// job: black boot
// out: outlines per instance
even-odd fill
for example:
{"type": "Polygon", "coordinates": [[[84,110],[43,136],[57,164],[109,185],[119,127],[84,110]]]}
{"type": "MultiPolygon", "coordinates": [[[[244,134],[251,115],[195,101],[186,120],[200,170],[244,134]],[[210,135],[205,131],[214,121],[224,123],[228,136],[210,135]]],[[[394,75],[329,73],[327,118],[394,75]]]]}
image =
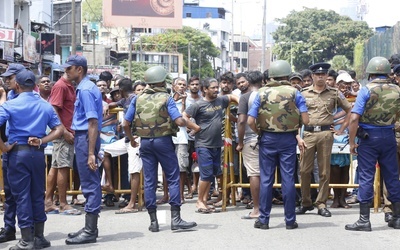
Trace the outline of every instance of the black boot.
{"type": "Polygon", "coordinates": [[[393,217],[391,221],[389,221],[388,225],[389,227],[393,227],[395,229],[400,229],[400,202],[395,202],[397,203],[392,204],[393,208],[393,217]]]}
{"type": "Polygon", "coordinates": [[[28,227],[29,228],[22,228],[21,231],[21,240],[14,246],[9,249],[11,250],[23,250],[34,249],[34,244],[32,228],[28,227]]]}
{"type": "Polygon", "coordinates": [[[78,244],[95,243],[98,233],[97,225],[98,223],[98,216],[97,214],[87,213],[85,217],[85,228],[79,231],[77,235],[73,234],[68,234],[76,237],[74,237],[66,239],[66,244],[69,245],[78,244]]]}
{"type": "Polygon", "coordinates": [[[9,241],[16,240],[16,231],[15,229],[9,230],[11,229],[1,228],[0,231],[0,243],[6,242],[9,241]]]}
{"type": "Polygon", "coordinates": [[[159,225],[158,223],[156,209],[148,209],[148,212],[150,217],[151,223],[148,229],[150,230],[148,231],[155,232],[159,232],[159,225]]]}
{"type": "Polygon", "coordinates": [[[346,231],[347,230],[356,231],[371,231],[370,216],[370,204],[368,203],[360,203],[360,216],[358,221],[357,221],[353,224],[349,224],[345,226],[346,231]]]}
{"type": "Polygon", "coordinates": [[[189,229],[194,227],[198,225],[197,224],[196,222],[187,222],[181,219],[180,212],[180,207],[178,206],[171,206],[171,230],[185,229],[189,229]]]}
{"type": "Polygon", "coordinates": [[[51,244],[44,236],[44,227],[45,223],[43,222],[39,222],[41,223],[35,223],[34,226],[34,245],[35,249],[39,249],[46,248],[51,246],[51,244]]]}

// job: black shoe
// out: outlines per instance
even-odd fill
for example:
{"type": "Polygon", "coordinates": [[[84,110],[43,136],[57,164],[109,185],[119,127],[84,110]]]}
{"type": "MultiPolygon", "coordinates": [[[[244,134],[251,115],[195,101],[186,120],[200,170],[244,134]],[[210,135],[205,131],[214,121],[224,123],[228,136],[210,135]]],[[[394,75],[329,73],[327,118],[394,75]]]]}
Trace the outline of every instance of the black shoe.
{"type": "Polygon", "coordinates": [[[324,217],[331,217],[331,212],[326,208],[320,208],[322,209],[318,209],[318,215],[320,215],[324,217]]]}
{"type": "Polygon", "coordinates": [[[258,228],[264,230],[265,230],[269,229],[269,225],[268,224],[264,224],[262,223],[257,219],[254,224],[254,228],[258,228]]]}
{"type": "Polygon", "coordinates": [[[388,222],[392,220],[393,218],[393,213],[392,212],[388,212],[384,214],[384,218],[385,222],[388,222]]]}
{"type": "Polygon", "coordinates": [[[1,228],[0,231],[0,243],[6,242],[9,241],[16,240],[15,229],[13,230],[6,230],[5,228],[1,228]]]}
{"type": "Polygon", "coordinates": [[[286,225],[286,229],[291,230],[289,229],[294,229],[298,228],[298,224],[299,223],[295,222],[291,225],[286,225]]]}
{"type": "Polygon", "coordinates": [[[295,211],[296,214],[304,214],[308,211],[310,211],[314,210],[314,207],[312,206],[308,207],[300,206],[301,207],[297,207],[295,211]]]}

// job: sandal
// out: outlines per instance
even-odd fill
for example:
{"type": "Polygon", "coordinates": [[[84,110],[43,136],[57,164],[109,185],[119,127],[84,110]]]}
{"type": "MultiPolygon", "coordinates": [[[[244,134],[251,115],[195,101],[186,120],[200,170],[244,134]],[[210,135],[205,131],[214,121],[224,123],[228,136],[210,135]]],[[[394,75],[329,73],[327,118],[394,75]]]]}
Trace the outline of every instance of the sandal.
{"type": "Polygon", "coordinates": [[[113,207],[115,205],[114,202],[113,202],[111,197],[106,197],[104,201],[104,204],[108,207],[113,207]]]}
{"type": "Polygon", "coordinates": [[[253,201],[251,201],[251,202],[247,204],[245,208],[248,209],[253,209],[254,207],[253,201]]]}
{"type": "Polygon", "coordinates": [[[126,200],[122,201],[118,206],[120,208],[124,208],[130,203],[126,200]]]}
{"type": "Polygon", "coordinates": [[[163,198],[162,198],[158,200],[157,199],[156,204],[158,204],[159,205],[168,203],[168,200],[163,200],[163,198]]]}
{"type": "Polygon", "coordinates": [[[250,197],[244,197],[241,202],[243,203],[241,204],[247,204],[251,202],[251,201],[250,197]]]}
{"type": "Polygon", "coordinates": [[[193,199],[193,194],[190,193],[185,195],[185,199],[193,199]]]}

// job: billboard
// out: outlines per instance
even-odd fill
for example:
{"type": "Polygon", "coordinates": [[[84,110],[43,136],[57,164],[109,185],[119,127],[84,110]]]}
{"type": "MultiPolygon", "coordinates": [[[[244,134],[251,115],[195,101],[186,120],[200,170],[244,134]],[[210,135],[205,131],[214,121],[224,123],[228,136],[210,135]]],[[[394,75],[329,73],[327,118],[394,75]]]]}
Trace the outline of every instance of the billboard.
{"type": "Polygon", "coordinates": [[[23,56],[25,62],[36,63],[38,60],[38,56],[36,50],[36,38],[30,35],[24,34],[23,56]]]}
{"type": "Polygon", "coordinates": [[[0,28],[0,41],[10,42],[14,43],[15,37],[15,31],[14,29],[0,28]]]}
{"type": "Polygon", "coordinates": [[[43,55],[51,55],[60,54],[60,48],[59,39],[59,35],[57,35],[53,33],[40,33],[40,54],[43,55]]]}
{"type": "Polygon", "coordinates": [[[103,25],[107,27],[128,27],[132,26],[136,28],[153,28],[176,29],[182,29],[182,13],[183,5],[182,0],[103,0],[103,25]]]}

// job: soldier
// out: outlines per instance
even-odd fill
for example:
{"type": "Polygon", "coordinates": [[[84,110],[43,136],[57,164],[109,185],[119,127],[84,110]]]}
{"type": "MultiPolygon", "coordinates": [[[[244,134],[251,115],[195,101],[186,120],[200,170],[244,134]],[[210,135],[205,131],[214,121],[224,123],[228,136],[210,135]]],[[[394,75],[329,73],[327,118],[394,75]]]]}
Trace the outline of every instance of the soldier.
{"type": "MultiPolygon", "coordinates": [[[[283,60],[279,60],[272,63],[269,70],[269,75],[273,80],[268,82],[265,87],[261,88],[258,93],[249,112],[248,124],[255,133],[262,135],[259,141],[260,177],[260,214],[259,219],[255,222],[254,227],[261,229],[269,229],[269,225],[270,213],[272,205],[272,189],[275,177],[276,166],[279,164],[281,169],[282,187],[285,215],[286,229],[294,229],[298,227],[296,220],[295,208],[296,196],[294,177],[295,173],[295,169],[297,137],[298,129],[301,122],[308,124],[309,119],[304,98],[296,88],[292,87],[288,80],[291,72],[291,67],[289,63],[283,60]],[[259,126],[261,131],[258,130],[257,125],[259,126]]],[[[303,144],[299,144],[300,150],[303,151],[303,144]]]]}
{"type": "Polygon", "coordinates": [[[318,209],[318,214],[324,217],[331,217],[331,213],[326,207],[326,202],[328,198],[329,191],[330,169],[330,161],[333,142],[333,132],[339,134],[343,133],[344,126],[337,132],[330,130],[333,123],[334,113],[339,106],[349,114],[351,105],[341,93],[337,89],[327,86],[326,82],[328,69],[330,68],[330,64],[326,63],[318,63],[309,67],[312,72],[313,85],[307,88],[303,89],[302,94],[306,99],[306,103],[310,117],[309,125],[304,126],[303,142],[306,146],[306,150],[300,156],[300,170],[302,201],[301,207],[296,210],[296,214],[303,214],[314,209],[310,195],[310,189],[311,175],[314,165],[315,154],[317,154],[317,158],[319,174],[319,192],[315,203],[318,209]]]}
{"type": "Polygon", "coordinates": [[[345,230],[358,231],[371,231],[370,214],[370,205],[374,195],[373,185],[376,168],[376,162],[378,162],[388,193],[388,199],[392,202],[393,210],[393,218],[388,222],[388,226],[396,229],[400,229],[400,185],[397,158],[397,151],[395,135],[393,130],[400,111],[400,87],[392,83],[389,77],[391,70],[389,61],[385,58],[381,57],[374,57],[369,62],[366,69],[370,82],[360,90],[350,117],[349,134],[350,150],[352,154],[357,154],[359,174],[359,189],[358,198],[360,202],[360,219],[353,224],[349,224],[345,226],[345,230]],[[359,144],[355,143],[356,134],[359,139],[359,144]]]}
{"type": "Polygon", "coordinates": [[[166,177],[170,194],[171,216],[171,230],[185,229],[189,229],[198,225],[194,222],[187,222],[181,219],[180,212],[181,201],[180,190],[179,167],[177,158],[171,136],[177,133],[177,126],[185,126],[186,122],[176,107],[174,100],[167,92],[165,80],[168,74],[164,68],[160,66],[155,66],[148,69],[145,73],[145,80],[147,87],[142,94],[133,99],[125,115],[125,122],[123,126],[126,134],[130,140],[132,147],[138,146],[130,128],[131,122],[137,136],[141,137],[141,142],[139,151],[143,162],[145,199],[146,207],[150,216],[151,223],[148,229],[152,232],[159,232],[159,227],[156,212],[156,199],[157,177],[158,163],[160,163],[166,177]]]}
{"type": "Polygon", "coordinates": [[[8,143],[4,144],[0,138],[0,148],[2,152],[8,152],[8,171],[7,176],[12,193],[17,205],[17,210],[18,224],[21,230],[21,239],[16,246],[9,248],[14,250],[21,249],[38,249],[50,247],[50,242],[45,239],[43,234],[45,222],[47,218],[44,209],[44,201],[45,163],[44,149],[49,141],[60,137],[65,130],[52,106],[47,102],[42,99],[37,97],[32,91],[35,86],[35,76],[30,70],[23,70],[16,74],[16,92],[18,97],[3,104],[0,108],[0,126],[8,121],[8,143]],[[53,130],[46,136],[46,127],[48,126],[53,130]]]}

